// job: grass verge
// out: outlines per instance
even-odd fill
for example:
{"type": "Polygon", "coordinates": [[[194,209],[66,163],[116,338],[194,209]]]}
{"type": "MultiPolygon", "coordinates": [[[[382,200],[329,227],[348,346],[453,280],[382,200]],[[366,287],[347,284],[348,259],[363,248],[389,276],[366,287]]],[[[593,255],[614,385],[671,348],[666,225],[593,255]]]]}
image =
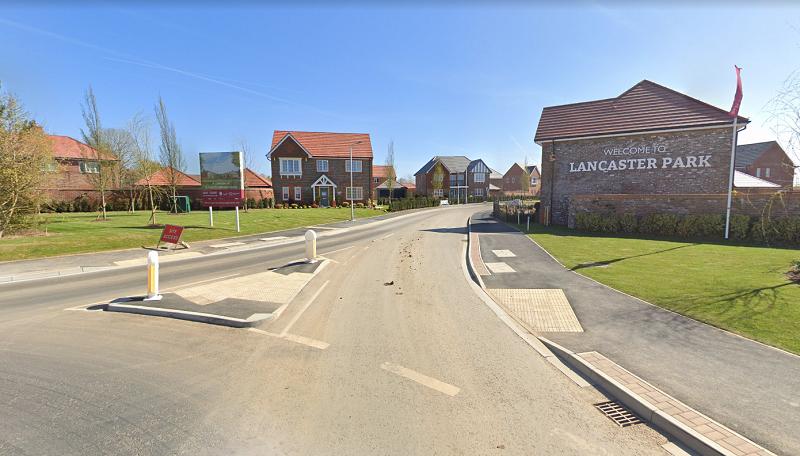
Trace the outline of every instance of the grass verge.
{"type": "Polygon", "coordinates": [[[799,250],[778,248],[635,238],[581,233],[563,227],[531,226],[532,237],[569,269],[659,306],[756,340],[800,354],[800,332],[796,329],[800,321],[800,285],[786,277],[794,261],[800,259],[799,250]]]}
{"type": "MultiPolygon", "coordinates": [[[[161,233],[161,227],[148,227],[149,212],[141,211],[133,214],[122,212],[109,212],[109,221],[97,221],[96,213],[76,213],[44,214],[46,222],[39,226],[41,230],[47,229],[47,235],[21,236],[0,239],[0,261],[39,258],[67,254],[82,253],[139,247],[143,245],[155,245],[161,233]]],[[[236,233],[234,211],[214,210],[214,228],[208,227],[208,213],[204,211],[182,214],[157,213],[158,224],[174,224],[186,227],[181,239],[188,242],[221,238],[275,231],[305,226],[346,220],[350,219],[350,208],[318,208],[314,209],[252,209],[247,212],[240,211],[241,233],[236,233]]],[[[362,218],[380,215],[386,212],[368,209],[356,209],[356,217],[362,218]]]]}

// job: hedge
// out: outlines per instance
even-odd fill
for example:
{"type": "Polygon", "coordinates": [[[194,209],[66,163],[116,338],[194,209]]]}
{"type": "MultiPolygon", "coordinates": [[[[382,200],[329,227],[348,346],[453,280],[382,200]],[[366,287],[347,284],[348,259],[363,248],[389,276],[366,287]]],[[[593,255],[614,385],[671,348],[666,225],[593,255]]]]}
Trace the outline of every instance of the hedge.
{"type": "Polygon", "coordinates": [[[388,211],[393,212],[416,208],[439,206],[440,201],[438,198],[428,197],[417,197],[413,198],[393,199],[389,205],[388,211]]]}
{"type": "MultiPolygon", "coordinates": [[[[575,228],[581,231],[604,233],[619,233],[632,234],[637,233],[656,236],[685,238],[718,239],[724,237],[725,219],[723,215],[711,215],[707,214],[678,216],[674,214],[653,214],[637,217],[632,214],[600,214],[585,212],[580,212],[575,214],[575,228]]],[[[737,214],[731,216],[730,235],[732,239],[768,244],[783,244],[796,245],[800,244],[800,217],[770,218],[760,218],[737,214]]]]}

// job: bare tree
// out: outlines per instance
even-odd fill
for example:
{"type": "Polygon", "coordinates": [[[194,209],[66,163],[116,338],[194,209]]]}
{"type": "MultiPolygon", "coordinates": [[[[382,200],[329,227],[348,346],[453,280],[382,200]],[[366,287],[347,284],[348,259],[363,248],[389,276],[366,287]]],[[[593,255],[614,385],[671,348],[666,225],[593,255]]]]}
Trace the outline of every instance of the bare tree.
{"type": "Polygon", "coordinates": [[[81,129],[84,142],[94,150],[84,152],[84,171],[90,184],[99,193],[101,201],[101,216],[103,220],[107,220],[106,203],[106,192],[114,186],[114,180],[116,173],[114,169],[117,165],[117,161],[111,152],[102,127],[96,98],[90,85],[85,94],[82,109],[82,114],[85,124],[85,129],[81,129]]]}
{"type": "Polygon", "coordinates": [[[524,163],[522,166],[522,173],[520,179],[521,179],[520,186],[521,192],[524,194],[528,194],[530,189],[530,174],[528,170],[528,164],[527,157],[526,155],[524,163]]]}
{"type": "Polygon", "coordinates": [[[151,214],[148,223],[151,225],[156,225],[156,199],[163,193],[161,187],[154,185],[153,180],[154,175],[162,168],[161,164],[154,159],[151,145],[149,125],[143,117],[137,115],[128,123],[128,129],[135,146],[132,158],[132,168],[136,181],[136,186],[141,187],[146,194],[151,214]]]}
{"type": "Polygon", "coordinates": [[[109,128],[104,130],[103,134],[108,145],[109,151],[117,160],[111,171],[115,174],[114,180],[122,191],[127,193],[129,201],[128,208],[129,212],[135,212],[135,191],[137,178],[135,165],[136,155],[136,140],[128,129],[109,128]]]}
{"type": "Polygon", "coordinates": [[[155,107],[156,116],[160,129],[160,136],[161,140],[160,149],[160,161],[163,168],[170,192],[170,199],[171,211],[177,212],[176,196],[180,176],[179,172],[184,171],[186,166],[181,147],[178,143],[174,126],[169,119],[163,99],[159,97],[157,105],[155,107]]]}
{"type": "MultiPolygon", "coordinates": [[[[244,161],[244,165],[245,169],[249,169],[254,172],[255,160],[254,154],[251,154],[251,149],[249,144],[246,139],[243,138],[238,141],[238,150],[242,153],[244,161]]],[[[248,204],[245,192],[244,204],[244,208],[245,212],[248,212],[248,204]]],[[[245,181],[245,190],[246,188],[246,176],[242,176],[245,181]]]]}
{"type": "Polygon", "coordinates": [[[28,226],[32,223],[31,219],[38,209],[41,196],[40,189],[44,179],[46,169],[52,162],[52,145],[40,126],[30,119],[15,96],[0,92],[0,190],[0,239],[5,234],[15,229],[28,226]]]}
{"type": "Polygon", "coordinates": [[[769,102],[768,107],[770,114],[766,122],[774,125],[773,130],[778,140],[782,142],[786,147],[787,152],[793,160],[792,172],[795,177],[793,181],[797,179],[796,175],[800,158],[800,70],[795,70],[786,80],[776,96],[769,102]]]}
{"type": "Polygon", "coordinates": [[[389,202],[391,203],[392,198],[393,194],[393,190],[396,185],[397,179],[395,168],[394,144],[391,140],[388,147],[387,157],[385,162],[386,168],[386,185],[389,192],[389,202]]]}

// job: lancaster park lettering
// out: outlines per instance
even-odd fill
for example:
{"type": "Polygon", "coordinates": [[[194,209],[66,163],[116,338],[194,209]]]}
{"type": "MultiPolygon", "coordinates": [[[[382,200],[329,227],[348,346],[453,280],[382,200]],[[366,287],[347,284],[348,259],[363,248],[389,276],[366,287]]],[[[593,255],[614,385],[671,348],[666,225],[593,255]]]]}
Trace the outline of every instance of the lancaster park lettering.
{"type": "Polygon", "coordinates": [[[635,158],[615,160],[607,160],[572,162],[569,163],[569,172],[588,172],[599,171],[603,172],[629,170],[656,169],[702,168],[711,167],[710,161],[711,155],[705,155],[697,156],[689,155],[687,156],[650,158],[635,158]]]}

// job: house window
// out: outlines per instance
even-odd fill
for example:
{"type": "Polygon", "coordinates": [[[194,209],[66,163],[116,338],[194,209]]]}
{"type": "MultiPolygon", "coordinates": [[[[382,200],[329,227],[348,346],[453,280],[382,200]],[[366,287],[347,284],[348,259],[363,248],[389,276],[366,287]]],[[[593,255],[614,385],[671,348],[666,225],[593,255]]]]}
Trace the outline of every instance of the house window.
{"type": "Polygon", "coordinates": [[[530,184],[533,185],[537,185],[538,181],[537,177],[531,177],[530,184]]]}
{"type": "Polygon", "coordinates": [[[352,168],[352,172],[362,172],[362,162],[359,160],[346,160],[345,163],[345,171],[347,172],[351,172],[351,166],[352,168]]]}
{"type": "Polygon", "coordinates": [[[515,177],[511,177],[511,182],[512,184],[516,182],[516,178],[515,177]]]}
{"type": "Polygon", "coordinates": [[[302,200],[302,187],[297,186],[299,187],[294,187],[294,200],[298,201],[302,200]]]}
{"type": "Polygon", "coordinates": [[[475,173],[474,176],[474,182],[478,183],[482,183],[485,182],[485,173],[475,173]]]}
{"type": "Polygon", "coordinates": [[[483,196],[484,192],[483,193],[483,188],[477,188],[475,189],[474,190],[474,196],[483,196]]]}
{"type": "Polygon", "coordinates": [[[328,160],[316,160],[316,171],[319,172],[327,172],[329,171],[328,160]]]}
{"type": "Polygon", "coordinates": [[[756,168],[756,177],[761,177],[761,168],[756,168]]]}
{"type": "Polygon", "coordinates": [[[85,173],[98,174],[100,171],[100,165],[98,162],[94,162],[80,161],[79,164],[79,168],[81,173],[85,173]]]}
{"type": "Polygon", "coordinates": [[[43,172],[52,173],[58,171],[58,163],[56,162],[48,162],[42,166],[42,170],[43,172]]]}
{"type": "Polygon", "coordinates": [[[769,168],[765,168],[765,177],[769,178],[770,176],[771,178],[771,169],[769,168]]]}
{"type": "Polygon", "coordinates": [[[434,189],[433,192],[433,196],[436,197],[443,197],[444,195],[443,189],[434,189]]]}
{"type": "Polygon", "coordinates": [[[373,181],[375,184],[379,184],[380,183],[380,179],[379,177],[375,177],[374,176],[373,181]]]}
{"type": "Polygon", "coordinates": [[[280,175],[285,176],[301,176],[301,159],[297,158],[279,158],[280,166],[280,175]]]}
{"type": "Polygon", "coordinates": [[[363,200],[363,187],[346,187],[346,199],[351,200],[363,200]]]}
{"type": "Polygon", "coordinates": [[[289,200],[289,188],[288,186],[284,186],[283,188],[282,186],[282,198],[284,201],[289,200]]]}

